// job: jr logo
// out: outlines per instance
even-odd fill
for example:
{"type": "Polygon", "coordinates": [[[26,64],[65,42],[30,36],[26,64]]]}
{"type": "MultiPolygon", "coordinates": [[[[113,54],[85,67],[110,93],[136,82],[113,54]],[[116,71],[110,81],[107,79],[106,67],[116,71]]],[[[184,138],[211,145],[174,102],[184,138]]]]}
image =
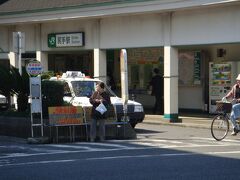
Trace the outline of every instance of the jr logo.
{"type": "Polygon", "coordinates": [[[56,47],[56,35],[54,34],[49,34],[48,37],[48,47],[56,47]]]}

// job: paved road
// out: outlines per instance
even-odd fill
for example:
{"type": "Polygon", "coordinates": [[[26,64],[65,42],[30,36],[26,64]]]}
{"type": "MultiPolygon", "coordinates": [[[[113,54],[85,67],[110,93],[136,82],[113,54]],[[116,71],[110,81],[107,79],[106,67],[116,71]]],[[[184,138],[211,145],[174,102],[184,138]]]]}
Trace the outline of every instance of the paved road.
{"type": "Polygon", "coordinates": [[[147,125],[142,124],[135,127],[139,138],[135,140],[113,140],[102,143],[94,143],[82,142],[59,144],[29,145],[22,142],[14,142],[2,141],[0,147],[0,168],[1,180],[6,179],[102,179],[125,179],[207,179],[236,179],[236,175],[239,173],[240,161],[240,136],[233,137],[229,137],[225,140],[220,142],[215,141],[210,135],[209,130],[183,127],[165,126],[147,125]]]}

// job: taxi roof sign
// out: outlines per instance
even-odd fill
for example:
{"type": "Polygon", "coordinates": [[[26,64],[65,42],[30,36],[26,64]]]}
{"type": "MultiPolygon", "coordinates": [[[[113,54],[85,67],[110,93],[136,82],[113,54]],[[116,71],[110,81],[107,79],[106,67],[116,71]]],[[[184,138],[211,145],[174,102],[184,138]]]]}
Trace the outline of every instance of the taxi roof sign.
{"type": "Polygon", "coordinates": [[[62,77],[65,78],[84,78],[85,76],[85,74],[80,71],[68,71],[65,73],[63,73],[62,77]]]}

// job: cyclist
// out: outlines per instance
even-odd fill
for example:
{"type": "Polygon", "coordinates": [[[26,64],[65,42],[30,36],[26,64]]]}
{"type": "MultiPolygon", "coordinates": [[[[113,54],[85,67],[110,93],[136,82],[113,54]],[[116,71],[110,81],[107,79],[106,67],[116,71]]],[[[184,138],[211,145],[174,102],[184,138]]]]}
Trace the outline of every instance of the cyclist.
{"type": "Polygon", "coordinates": [[[222,98],[222,101],[226,101],[228,98],[232,98],[233,100],[232,113],[231,111],[230,119],[232,123],[233,129],[233,133],[232,131],[231,135],[237,135],[238,131],[239,131],[236,121],[239,117],[240,119],[240,73],[236,79],[236,84],[234,84],[232,88],[231,89],[231,90],[226,96],[222,98]]]}

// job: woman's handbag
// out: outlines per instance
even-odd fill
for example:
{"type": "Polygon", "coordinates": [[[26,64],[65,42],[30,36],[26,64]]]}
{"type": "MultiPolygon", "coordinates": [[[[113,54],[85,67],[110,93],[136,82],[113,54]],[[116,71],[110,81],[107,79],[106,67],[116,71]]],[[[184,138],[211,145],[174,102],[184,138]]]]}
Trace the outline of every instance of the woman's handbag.
{"type": "Polygon", "coordinates": [[[107,109],[103,103],[100,103],[96,108],[95,110],[102,114],[103,115],[107,110],[107,109]]]}

